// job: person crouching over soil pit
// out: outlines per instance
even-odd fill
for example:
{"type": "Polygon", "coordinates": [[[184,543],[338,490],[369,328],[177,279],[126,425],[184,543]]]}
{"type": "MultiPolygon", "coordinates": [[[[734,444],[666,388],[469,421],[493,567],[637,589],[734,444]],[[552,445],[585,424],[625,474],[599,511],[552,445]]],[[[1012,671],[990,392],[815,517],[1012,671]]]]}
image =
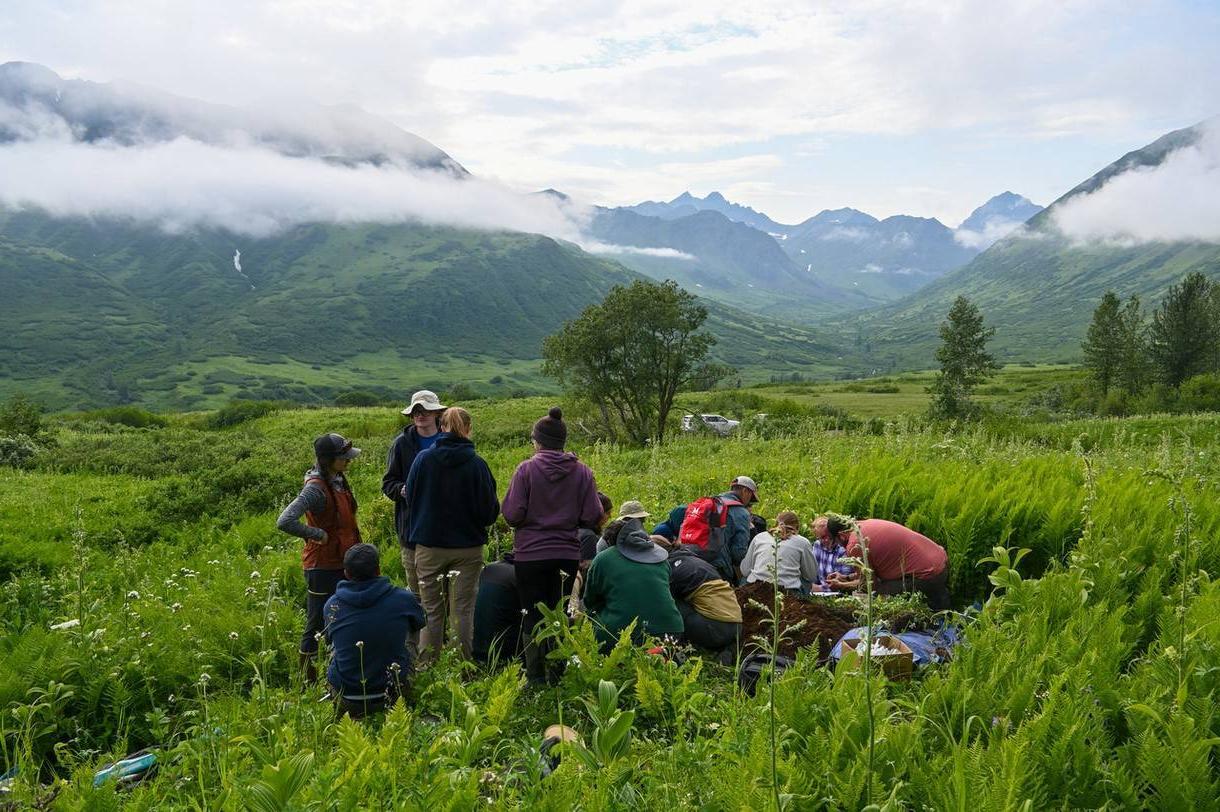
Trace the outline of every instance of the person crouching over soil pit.
{"type": "MultiPolygon", "coordinates": [[[[945,549],[922,534],[895,522],[878,519],[865,519],[857,522],[860,531],[867,541],[868,562],[873,572],[873,589],[876,594],[891,595],[916,591],[922,593],[933,611],[947,611],[951,605],[948,589],[948,561],[945,549]]],[[[846,519],[838,516],[829,516],[825,531],[830,538],[845,545],[847,557],[861,557],[860,540],[846,519]]],[[[863,575],[857,570],[850,576],[830,574],[828,584],[836,590],[850,591],[862,588],[863,575]]]]}
{"type": "Polygon", "coordinates": [[[807,595],[810,591],[810,585],[818,579],[817,566],[811,542],[799,533],[799,518],[794,511],[783,511],[777,515],[774,532],[764,531],[755,536],[740,564],[740,570],[747,584],[762,581],[778,585],[787,592],[807,595]]]}
{"type": "Polygon", "coordinates": [[[669,550],[670,590],[684,624],[684,640],[695,648],[711,654],[722,665],[730,666],[736,661],[742,626],[742,612],[732,586],[720,576],[715,567],[697,555],[693,548],[662,539],[655,534],[652,539],[669,550]]]}
{"type": "Polygon", "coordinates": [[[349,549],[343,559],[345,580],[340,581],[333,596],[325,604],[325,636],[333,651],[326,677],[339,710],[357,719],[390,706],[404,691],[413,666],[407,639],[425,625],[425,615],[416,596],[406,589],[394,586],[380,571],[380,556],[376,546],[363,543],[349,549]]]}
{"type": "Polygon", "coordinates": [[[622,505],[618,519],[606,526],[603,536],[611,546],[597,555],[586,574],[583,598],[584,610],[593,624],[598,641],[605,652],[613,648],[621,632],[634,621],[633,642],[641,644],[645,635],[680,637],[684,630],[683,620],[671,593],[667,551],[652,540],[639,521],[648,515],[638,501],[631,500],[622,505]]]}

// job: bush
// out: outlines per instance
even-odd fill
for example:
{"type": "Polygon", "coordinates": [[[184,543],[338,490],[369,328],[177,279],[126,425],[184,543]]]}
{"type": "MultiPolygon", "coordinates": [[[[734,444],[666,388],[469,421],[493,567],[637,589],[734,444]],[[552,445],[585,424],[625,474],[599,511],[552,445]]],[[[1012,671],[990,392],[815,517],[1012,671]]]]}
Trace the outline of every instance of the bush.
{"type": "Polygon", "coordinates": [[[25,468],[30,466],[39,450],[37,445],[30,436],[22,434],[11,436],[0,436],[0,467],[25,468]]]}
{"type": "Polygon", "coordinates": [[[282,408],[281,404],[276,401],[235,399],[209,417],[207,423],[207,427],[215,429],[224,428],[233,426],[274,413],[282,408]]]}
{"type": "Polygon", "coordinates": [[[43,429],[42,420],[43,408],[23,394],[19,393],[12,396],[0,409],[0,433],[11,436],[16,435],[24,435],[31,438],[39,435],[43,429]]]}
{"type": "Polygon", "coordinates": [[[1179,391],[1178,405],[1182,410],[1194,412],[1207,411],[1220,411],[1220,374],[1211,373],[1192,377],[1183,383],[1179,391]]]}
{"type": "Polygon", "coordinates": [[[94,421],[107,424],[128,426],[134,428],[164,427],[168,424],[168,420],[162,416],[135,406],[117,406],[85,412],[78,416],[85,421],[94,421]]]}

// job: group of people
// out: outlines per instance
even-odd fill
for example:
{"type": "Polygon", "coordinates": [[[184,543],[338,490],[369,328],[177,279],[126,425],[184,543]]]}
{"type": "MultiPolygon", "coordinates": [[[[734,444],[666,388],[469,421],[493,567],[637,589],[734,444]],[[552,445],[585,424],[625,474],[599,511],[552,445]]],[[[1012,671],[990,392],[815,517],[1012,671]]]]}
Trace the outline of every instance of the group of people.
{"type": "MultiPolygon", "coordinates": [[[[486,663],[521,655],[531,682],[555,680],[563,664],[547,660],[547,644],[534,633],[546,606],[585,615],[604,648],[612,646],[628,629],[637,643],[646,636],[676,639],[731,663],[739,646],[742,617],[734,586],[764,580],[790,591],[854,590],[860,586],[860,570],[848,561],[860,553],[856,530],[838,516],[818,516],[812,523],[813,542],[800,535],[799,517],[788,510],[779,514],[772,529],[749,508],[758,501],[758,485],[748,476],[735,477],[726,492],[676,507],[649,532],[642,522],[650,516],[639,501],[625,501],[616,513],[588,466],[565,448],[568,431],[558,406],[532,424],[533,455],[517,466],[501,503],[493,474],[472,443],[473,418],[464,408],[444,406],[432,391],[417,391],[402,413],[411,420],[390,447],[381,492],[394,503],[394,519],[408,588],[396,587],[381,573],[379,549],[362,541],[356,517],[357,503],[344,472],[361,451],[337,433],[324,434],[314,442],[315,459],[298,497],[282,511],[276,526],[303,539],[307,618],[299,649],[305,679],[316,680],[319,643],[326,639],[331,651],[326,678],[339,703],[354,716],[393,701],[416,665],[435,661],[452,626],[463,657],[486,663]],[[488,531],[501,515],[513,531],[513,549],[497,562],[484,564],[488,531]]],[[[934,609],[948,609],[947,556],[941,546],[901,524],[868,518],[855,525],[865,537],[877,592],[922,591],[934,609]]]]}

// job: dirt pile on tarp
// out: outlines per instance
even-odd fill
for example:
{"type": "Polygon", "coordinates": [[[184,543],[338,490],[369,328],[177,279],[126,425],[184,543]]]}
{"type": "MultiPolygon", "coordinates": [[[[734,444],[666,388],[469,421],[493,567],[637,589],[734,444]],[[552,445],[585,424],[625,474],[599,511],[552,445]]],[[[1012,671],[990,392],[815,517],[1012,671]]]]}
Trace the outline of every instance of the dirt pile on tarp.
{"type": "MultiPolygon", "coordinates": [[[[794,658],[798,649],[816,645],[819,662],[828,661],[831,648],[844,633],[858,625],[854,611],[856,606],[855,602],[817,597],[808,598],[784,594],[779,617],[780,634],[783,638],[778,653],[794,658]],[[803,620],[805,625],[796,628],[803,620]]],[[[746,652],[759,649],[758,636],[771,640],[773,631],[769,621],[774,599],[774,589],[770,583],[757,582],[737,588],[736,593],[743,615],[742,644],[746,652]]]]}

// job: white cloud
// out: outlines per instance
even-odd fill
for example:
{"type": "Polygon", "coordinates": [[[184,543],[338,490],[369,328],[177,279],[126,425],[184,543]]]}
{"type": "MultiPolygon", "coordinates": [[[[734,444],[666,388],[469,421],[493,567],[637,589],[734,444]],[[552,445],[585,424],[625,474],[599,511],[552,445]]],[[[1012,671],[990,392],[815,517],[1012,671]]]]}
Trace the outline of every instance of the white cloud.
{"type": "Polygon", "coordinates": [[[261,237],[304,222],[422,222],[480,229],[536,232],[577,241],[583,211],[547,195],[523,196],[499,184],[478,180],[459,180],[446,173],[364,165],[351,168],[303,158],[292,158],[258,147],[223,147],[180,138],[170,142],[133,147],[48,140],[16,143],[0,147],[0,205],[17,208],[38,207],[59,216],[125,217],[156,224],[170,232],[209,226],[261,237]]]}
{"type": "Polygon", "coordinates": [[[1000,217],[992,217],[987,219],[982,231],[960,228],[954,231],[954,239],[963,246],[981,251],[986,249],[996,242],[1023,227],[1024,221],[1000,217]]]}
{"type": "Polygon", "coordinates": [[[680,259],[686,261],[698,261],[697,256],[670,248],[645,247],[611,244],[587,241],[581,244],[585,250],[595,254],[614,255],[620,255],[629,254],[662,258],[680,259]]]}
{"type": "Polygon", "coordinates": [[[1157,241],[1167,242],[1194,241],[1220,243],[1220,121],[1206,128],[1195,145],[1172,152],[1158,167],[1133,169],[1113,177],[1099,189],[1089,194],[1077,195],[1054,209],[1054,222],[1065,235],[1077,241],[1129,244],[1157,241]]]}

